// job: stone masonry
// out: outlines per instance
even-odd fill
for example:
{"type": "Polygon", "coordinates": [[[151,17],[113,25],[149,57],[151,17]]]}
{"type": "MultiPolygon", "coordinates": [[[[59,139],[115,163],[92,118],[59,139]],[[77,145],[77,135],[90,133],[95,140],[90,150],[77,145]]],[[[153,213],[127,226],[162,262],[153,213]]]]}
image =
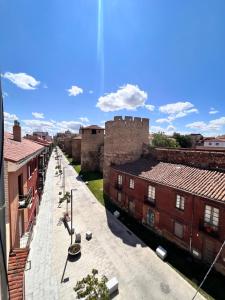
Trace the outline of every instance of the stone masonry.
{"type": "Polygon", "coordinates": [[[72,157],[74,162],[76,163],[80,163],[81,161],[81,136],[78,136],[72,139],[72,157]]]}
{"type": "Polygon", "coordinates": [[[108,195],[109,181],[109,175],[111,165],[118,165],[123,164],[127,162],[132,162],[138,159],[142,156],[143,150],[143,146],[149,144],[149,119],[143,118],[125,116],[124,120],[121,116],[115,116],[113,121],[106,122],[105,127],[104,152],[104,164],[103,168],[104,188],[104,192],[108,195]]]}
{"type": "Polygon", "coordinates": [[[149,156],[159,161],[179,164],[183,164],[196,167],[208,169],[225,170],[225,151],[209,151],[205,150],[187,149],[179,149],[157,148],[153,148],[145,147],[144,152],[144,156],[148,157],[149,156]]]}
{"type": "Polygon", "coordinates": [[[104,143],[104,129],[98,126],[94,125],[90,126],[81,128],[82,139],[81,144],[81,170],[85,172],[92,171],[100,171],[100,156],[101,147],[104,143]]]}

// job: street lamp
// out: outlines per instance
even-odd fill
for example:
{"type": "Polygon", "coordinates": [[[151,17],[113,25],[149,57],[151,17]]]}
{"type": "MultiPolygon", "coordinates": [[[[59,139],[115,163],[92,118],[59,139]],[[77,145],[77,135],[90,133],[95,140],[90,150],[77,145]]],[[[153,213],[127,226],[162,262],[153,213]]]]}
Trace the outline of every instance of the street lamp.
{"type": "Polygon", "coordinates": [[[73,191],[75,191],[78,189],[71,189],[71,195],[70,199],[71,203],[71,244],[72,246],[73,238],[73,232],[74,234],[73,225],[73,210],[72,212],[73,208],[73,191]]]}

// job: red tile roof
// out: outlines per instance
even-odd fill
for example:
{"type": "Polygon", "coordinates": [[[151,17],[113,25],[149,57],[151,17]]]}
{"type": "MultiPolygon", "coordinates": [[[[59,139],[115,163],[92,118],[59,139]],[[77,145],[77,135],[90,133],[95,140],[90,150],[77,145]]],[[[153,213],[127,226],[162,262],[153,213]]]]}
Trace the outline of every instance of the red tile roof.
{"type": "Polygon", "coordinates": [[[36,143],[33,141],[23,138],[22,137],[21,142],[20,142],[13,140],[13,135],[9,133],[5,132],[4,135],[4,159],[7,160],[14,162],[18,162],[34,154],[38,151],[45,148],[43,147],[45,146],[36,143]]]}
{"type": "Polygon", "coordinates": [[[9,255],[8,272],[8,280],[9,290],[10,300],[23,300],[23,279],[25,267],[27,259],[29,253],[29,249],[27,248],[17,248],[19,249],[14,249],[12,253],[9,255]]]}
{"type": "Polygon", "coordinates": [[[161,162],[156,162],[149,160],[141,159],[133,163],[128,163],[123,165],[117,166],[112,166],[112,168],[120,171],[126,173],[140,177],[149,181],[169,186],[173,188],[178,189],[194,194],[211,199],[225,201],[225,173],[217,171],[207,170],[188,166],[184,165],[161,162]]]}

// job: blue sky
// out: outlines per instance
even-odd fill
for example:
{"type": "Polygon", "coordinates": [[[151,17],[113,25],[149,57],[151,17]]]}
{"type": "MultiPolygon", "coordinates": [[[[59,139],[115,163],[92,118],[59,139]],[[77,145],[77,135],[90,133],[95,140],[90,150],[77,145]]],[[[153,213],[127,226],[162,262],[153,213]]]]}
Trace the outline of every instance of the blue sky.
{"type": "Polygon", "coordinates": [[[19,0],[0,0],[0,18],[1,22],[0,35],[0,65],[4,95],[6,129],[10,130],[13,118],[18,117],[25,133],[36,129],[47,130],[51,133],[62,130],[70,129],[76,131],[80,125],[93,124],[103,125],[103,121],[112,119],[114,115],[129,115],[150,118],[151,131],[163,130],[167,133],[178,132],[201,132],[206,135],[216,135],[225,133],[225,4],[225,0],[191,0],[187,1],[173,0],[70,0],[41,0],[37,1],[19,0]]]}

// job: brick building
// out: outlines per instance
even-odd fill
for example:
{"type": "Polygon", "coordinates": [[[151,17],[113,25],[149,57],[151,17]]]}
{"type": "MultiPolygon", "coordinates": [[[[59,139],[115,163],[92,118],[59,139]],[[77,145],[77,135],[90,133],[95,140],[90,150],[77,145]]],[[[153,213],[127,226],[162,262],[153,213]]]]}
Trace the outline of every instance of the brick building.
{"type": "Polygon", "coordinates": [[[13,134],[5,133],[4,138],[4,172],[6,207],[7,249],[8,256],[10,299],[17,299],[15,296],[22,297],[23,277],[23,272],[29,249],[29,244],[33,227],[39,207],[40,197],[43,186],[42,172],[45,172],[47,161],[45,154],[45,146],[33,141],[21,137],[21,128],[18,121],[14,121],[13,134]]]}
{"type": "MultiPolygon", "coordinates": [[[[109,196],[112,201],[150,229],[163,236],[188,251],[194,256],[207,263],[212,262],[225,239],[225,174],[221,172],[209,170],[173,163],[161,162],[150,159],[139,159],[137,161],[118,166],[111,166],[109,196]]],[[[225,249],[224,249],[215,266],[218,271],[225,274],[225,249]]]]}

